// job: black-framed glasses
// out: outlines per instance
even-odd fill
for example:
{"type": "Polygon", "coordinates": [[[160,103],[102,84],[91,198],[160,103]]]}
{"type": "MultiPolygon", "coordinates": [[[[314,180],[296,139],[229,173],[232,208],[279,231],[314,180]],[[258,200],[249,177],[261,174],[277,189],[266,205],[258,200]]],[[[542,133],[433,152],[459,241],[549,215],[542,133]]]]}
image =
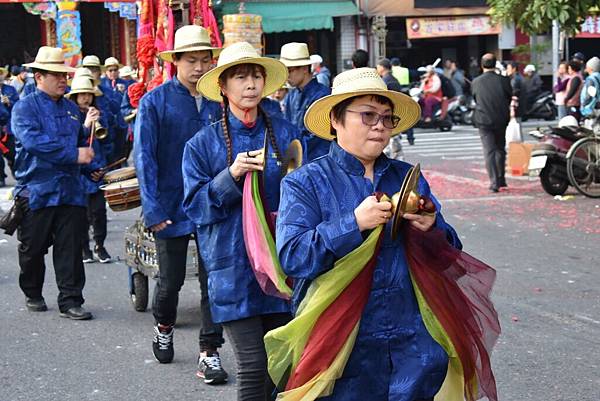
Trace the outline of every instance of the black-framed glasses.
{"type": "Polygon", "coordinates": [[[362,119],[363,124],[370,126],[376,126],[381,120],[385,128],[392,129],[397,127],[401,119],[400,117],[392,114],[384,115],[378,113],[373,111],[356,111],[347,109],[346,111],[360,114],[362,119]]]}

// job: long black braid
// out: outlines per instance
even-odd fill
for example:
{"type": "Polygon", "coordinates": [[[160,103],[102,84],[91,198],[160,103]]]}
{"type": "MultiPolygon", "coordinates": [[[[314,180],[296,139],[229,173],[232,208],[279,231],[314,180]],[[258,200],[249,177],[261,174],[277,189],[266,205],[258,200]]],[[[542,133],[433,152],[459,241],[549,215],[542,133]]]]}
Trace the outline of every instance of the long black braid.
{"type": "MultiPolygon", "coordinates": [[[[230,167],[233,163],[233,155],[231,134],[229,128],[228,118],[229,108],[229,102],[227,97],[223,96],[223,111],[221,120],[221,124],[223,129],[223,134],[227,150],[227,162],[230,167]]],[[[281,166],[282,160],[281,153],[276,141],[271,121],[267,114],[259,104],[258,109],[259,113],[262,115],[265,122],[267,134],[268,136],[278,162],[281,166]]],[[[264,157],[267,158],[268,154],[265,154],[264,157]]],[[[268,149],[266,149],[267,153],[268,153],[268,149]]]]}

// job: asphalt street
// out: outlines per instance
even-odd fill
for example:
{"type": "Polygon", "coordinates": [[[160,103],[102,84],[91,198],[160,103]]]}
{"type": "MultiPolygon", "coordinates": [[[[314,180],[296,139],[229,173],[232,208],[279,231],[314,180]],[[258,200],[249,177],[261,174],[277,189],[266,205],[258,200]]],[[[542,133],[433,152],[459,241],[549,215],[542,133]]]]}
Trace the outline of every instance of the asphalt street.
{"type": "MultiPolygon", "coordinates": [[[[405,161],[420,162],[424,174],[443,207],[442,212],[459,233],[466,251],[497,269],[497,280],[493,296],[501,320],[502,334],[492,356],[501,401],[600,401],[600,200],[586,198],[569,189],[568,195],[558,199],[544,193],[537,178],[506,175],[509,189],[498,194],[489,194],[480,141],[473,127],[456,127],[448,133],[418,130],[414,147],[403,141],[405,161]]],[[[182,291],[175,340],[175,361],[168,365],[159,365],[152,356],[151,347],[153,318],[150,312],[135,312],[130,302],[128,288],[128,271],[124,261],[123,231],[139,216],[139,209],[120,213],[109,212],[107,249],[115,259],[115,264],[86,264],[85,306],[94,313],[94,320],[79,322],[59,318],[56,303],[57,291],[49,254],[44,294],[50,310],[44,313],[31,313],[25,309],[23,296],[18,286],[17,239],[0,233],[0,401],[91,400],[213,400],[226,401],[235,400],[234,358],[227,342],[221,352],[224,366],[231,375],[230,383],[220,386],[206,386],[195,377],[199,321],[199,287],[194,279],[187,280],[182,291]]],[[[8,208],[7,188],[0,190],[0,208],[8,208]]]]}

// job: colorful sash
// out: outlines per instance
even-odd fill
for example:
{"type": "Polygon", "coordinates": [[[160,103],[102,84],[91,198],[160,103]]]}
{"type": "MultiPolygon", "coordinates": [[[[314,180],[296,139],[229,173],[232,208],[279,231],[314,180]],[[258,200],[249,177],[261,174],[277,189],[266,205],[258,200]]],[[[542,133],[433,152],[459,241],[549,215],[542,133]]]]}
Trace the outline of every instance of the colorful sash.
{"type": "Polygon", "coordinates": [[[359,247],[336,262],[331,270],[323,274],[313,281],[299,307],[294,319],[289,323],[268,333],[265,337],[265,346],[268,356],[268,367],[271,377],[278,388],[286,391],[278,395],[278,400],[310,400],[331,394],[336,380],[341,376],[354,344],[358,330],[361,315],[367,302],[382,236],[383,226],[378,226],[359,247]]]}
{"type": "Polygon", "coordinates": [[[253,171],[246,174],[243,191],[242,210],[244,240],[249,261],[259,284],[265,294],[285,299],[290,299],[292,292],[278,258],[274,239],[275,233],[274,215],[267,213],[267,204],[259,172],[253,171]]]}
{"type": "MultiPolygon", "coordinates": [[[[497,401],[496,387],[489,356],[500,331],[497,315],[489,298],[496,272],[484,263],[451,246],[442,230],[434,229],[426,233],[405,224],[403,229],[411,278],[424,323],[430,334],[445,350],[449,357],[447,376],[435,399],[442,401],[472,401],[487,395],[490,401],[497,401]]],[[[333,268],[313,281],[299,307],[296,316],[289,324],[269,332],[265,337],[269,374],[281,392],[277,397],[278,401],[307,401],[332,394],[335,382],[341,376],[354,345],[361,317],[369,295],[383,230],[381,225],[375,229],[359,247],[335,263],[333,268]]]]}

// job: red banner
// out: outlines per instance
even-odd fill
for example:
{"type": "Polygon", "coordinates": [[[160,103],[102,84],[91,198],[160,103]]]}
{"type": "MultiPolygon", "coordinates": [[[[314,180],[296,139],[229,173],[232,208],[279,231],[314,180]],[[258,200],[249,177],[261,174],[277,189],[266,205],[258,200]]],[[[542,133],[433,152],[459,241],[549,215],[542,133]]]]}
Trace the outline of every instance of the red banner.
{"type": "Polygon", "coordinates": [[[576,36],[576,38],[600,38],[600,16],[588,16],[581,25],[581,30],[576,36]]]}
{"type": "MultiPolygon", "coordinates": [[[[0,3],[43,3],[48,1],[38,0],[0,0],[0,3]]],[[[81,2],[104,3],[108,1],[100,0],[72,0],[71,1],[77,2],[81,2]]],[[[126,3],[132,2],[132,3],[136,1],[137,0],[120,0],[117,2],[128,2],[126,3]]]]}
{"type": "Polygon", "coordinates": [[[486,16],[462,16],[458,17],[439,17],[417,18],[406,18],[407,33],[408,39],[417,39],[443,37],[468,36],[475,35],[492,35],[500,33],[500,26],[495,26],[490,24],[490,17],[486,16]]]}

